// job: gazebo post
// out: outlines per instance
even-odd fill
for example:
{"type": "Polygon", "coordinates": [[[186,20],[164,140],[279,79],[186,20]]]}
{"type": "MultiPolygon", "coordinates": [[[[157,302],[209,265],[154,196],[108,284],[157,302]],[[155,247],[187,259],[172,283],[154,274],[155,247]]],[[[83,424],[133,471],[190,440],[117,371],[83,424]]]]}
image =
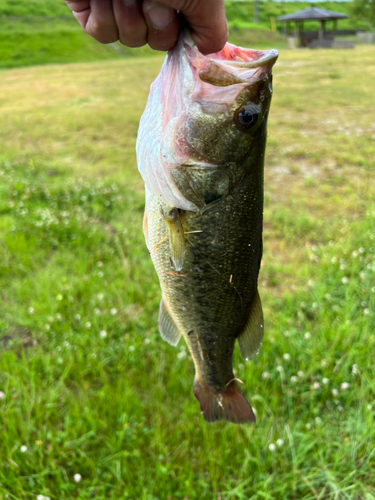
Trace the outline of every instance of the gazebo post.
{"type": "Polygon", "coordinates": [[[319,39],[319,40],[323,40],[324,39],[325,27],[325,21],[323,20],[320,21],[319,39]]]}
{"type": "Polygon", "coordinates": [[[333,38],[334,40],[336,36],[337,26],[337,19],[334,19],[333,22],[333,38]]]}

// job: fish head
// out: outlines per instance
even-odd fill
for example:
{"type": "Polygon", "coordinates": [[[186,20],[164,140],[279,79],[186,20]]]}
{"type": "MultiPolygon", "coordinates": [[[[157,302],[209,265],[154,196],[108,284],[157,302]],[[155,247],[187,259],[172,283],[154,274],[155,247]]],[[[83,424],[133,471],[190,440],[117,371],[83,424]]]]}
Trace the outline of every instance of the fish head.
{"type": "Polygon", "coordinates": [[[169,52],[160,74],[152,86],[149,101],[141,121],[139,144],[141,144],[142,129],[148,130],[147,159],[153,158],[153,166],[145,163],[139,153],[139,168],[148,188],[152,193],[160,195],[165,203],[178,208],[197,211],[202,206],[204,194],[200,193],[198,183],[190,177],[202,171],[207,173],[208,178],[220,183],[222,168],[229,166],[239,171],[238,177],[264,154],[267,118],[272,95],[272,67],[278,56],[277,50],[262,51],[246,49],[227,43],[222,51],[204,56],[199,52],[189,33],[181,33],[177,47],[169,52]],[[153,107],[154,115],[150,112],[153,107]]]}
{"type": "Polygon", "coordinates": [[[274,50],[262,51],[245,49],[228,44],[219,53],[203,56],[198,53],[191,61],[194,89],[187,102],[185,117],[179,130],[178,145],[190,159],[215,164],[223,164],[228,162],[239,165],[250,155],[256,146],[260,147],[261,138],[265,136],[267,120],[272,94],[272,78],[271,69],[279,54],[274,50]]]}

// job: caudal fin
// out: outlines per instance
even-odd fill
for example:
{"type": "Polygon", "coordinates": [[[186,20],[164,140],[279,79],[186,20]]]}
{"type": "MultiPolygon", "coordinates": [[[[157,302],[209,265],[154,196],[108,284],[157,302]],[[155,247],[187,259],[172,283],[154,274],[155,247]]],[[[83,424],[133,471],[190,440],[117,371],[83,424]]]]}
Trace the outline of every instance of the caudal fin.
{"type": "Polygon", "coordinates": [[[238,424],[256,422],[255,416],[248,402],[236,382],[232,381],[226,388],[219,392],[217,392],[207,384],[200,380],[194,380],[194,394],[200,404],[201,410],[205,420],[208,422],[212,422],[223,419],[238,424]]]}

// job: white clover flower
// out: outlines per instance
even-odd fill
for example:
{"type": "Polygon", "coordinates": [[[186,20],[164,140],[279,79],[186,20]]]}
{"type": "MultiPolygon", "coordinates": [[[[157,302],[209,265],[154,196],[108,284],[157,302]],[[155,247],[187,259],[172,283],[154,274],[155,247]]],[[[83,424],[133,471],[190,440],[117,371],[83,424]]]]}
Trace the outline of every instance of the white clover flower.
{"type": "Polygon", "coordinates": [[[362,307],[365,307],[367,305],[365,301],[362,301],[361,304],[362,307]]]}
{"type": "Polygon", "coordinates": [[[311,424],[310,423],[306,423],[306,425],[305,425],[307,429],[311,429],[311,424]]]}
{"type": "Polygon", "coordinates": [[[20,452],[22,453],[26,453],[28,449],[27,446],[23,445],[20,447],[20,452]]]}
{"type": "Polygon", "coordinates": [[[279,373],[283,371],[283,367],[280,365],[279,364],[276,368],[276,371],[280,372],[279,373]]]}
{"type": "Polygon", "coordinates": [[[341,270],[345,270],[346,269],[346,265],[345,264],[341,264],[340,267],[341,270]]]}
{"type": "Polygon", "coordinates": [[[94,314],[99,315],[100,313],[101,312],[99,308],[95,308],[94,310],[94,314]]]}
{"type": "Polygon", "coordinates": [[[337,257],[333,257],[331,260],[332,263],[336,263],[337,261],[337,257]]]}
{"type": "Polygon", "coordinates": [[[28,310],[28,312],[29,314],[33,314],[34,312],[34,308],[33,307],[29,307],[28,310]]]}
{"type": "Polygon", "coordinates": [[[346,277],[343,277],[341,281],[342,281],[343,284],[347,284],[349,281],[350,280],[346,277]]]}
{"type": "Polygon", "coordinates": [[[366,307],[363,311],[364,315],[368,315],[370,312],[371,311],[367,308],[366,307]]]}
{"type": "Polygon", "coordinates": [[[347,382],[343,382],[345,383],[342,383],[340,387],[341,387],[341,391],[342,389],[343,391],[348,389],[350,386],[351,385],[347,382]]]}
{"type": "Polygon", "coordinates": [[[289,331],[285,331],[284,334],[285,337],[290,337],[290,332],[289,331]]]}
{"type": "Polygon", "coordinates": [[[329,383],[329,379],[324,377],[322,380],[322,383],[326,385],[329,383]]]}
{"type": "Polygon", "coordinates": [[[357,374],[359,373],[358,366],[355,364],[353,364],[352,367],[352,374],[357,374]]]}
{"type": "Polygon", "coordinates": [[[372,410],[372,406],[373,405],[369,404],[367,405],[367,409],[371,411],[372,410]]]}
{"type": "Polygon", "coordinates": [[[79,321],[81,318],[80,314],[76,314],[75,317],[75,319],[79,321]]]}
{"type": "Polygon", "coordinates": [[[314,382],[312,386],[313,387],[311,388],[315,390],[320,388],[320,383],[318,382],[314,382]]]}
{"type": "Polygon", "coordinates": [[[103,329],[100,333],[100,337],[103,338],[103,339],[107,337],[107,332],[104,330],[103,329]]]}
{"type": "Polygon", "coordinates": [[[102,267],[103,266],[103,262],[102,261],[98,261],[97,264],[98,267],[102,267]]]}
{"type": "Polygon", "coordinates": [[[56,312],[55,317],[58,321],[61,321],[62,317],[61,314],[57,313],[56,312]]]}
{"type": "Polygon", "coordinates": [[[37,495],[37,500],[50,500],[50,497],[42,495],[37,495]]]}
{"type": "Polygon", "coordinates": [[[145,338],[143,342],[146,346],[147,345],[150,343],[150,339],[146,338],[145,338]]]}
{"type": "Polygon", "coordinates": [[[238,366],[239,371],[240,370],[243,370],[245,368],[244,364],[240,363],[238,366]]]}
{"type": "Polygon", "coordinates": [[[284,359],[287,360],[287,361],[291,359],[291,357],[289,353],[284,353],[283,356],[284,359]]]}
{"type": "Polygon", "coordinates": [[[78,473],[73,476],[75,482],[78,483],[80,482],[82,478],[81,474],[78,473]]]}
{"type": "Polygon", "coordinates": [[[274,443],[270,443],[269,445],[269,449],[272,453],[273,452],[276,450],[276,445],[274,443]]]}
{"type": "Polygon", "coordinates": [[[182,350],[177,354],[177,358],[180,359],[184,359],[182,358],[186,357],[186,352],[183,350],[182,350]]]}
{"type": "Polygon", "coordinates": [[[315,422],[318,424],[320,424],[322,420],[321,419],[319,416],[315,418],[315,422]]]}
{"type": "Polygon", "coordinates": [[[322,359],[321,361],[321,365],[322,367],[326,367],[327,363],[326,359],[322,359]]]}
{"type": "Polygon", "coordinates": [[[269,373],[265,371],[265,372],[262,373],[262,378],[264,379],[268,379],[269,377],[269,373]]]}
{"type": "Polygon", "coordinates": [[[335,397],[337,397],[339,393],[338,389],[333,389],[332,391],[332,395],[335,397]]]}
{"type": "Polygon", "coordinates": [[[360,252],[358,253],[364,253],[365,251],[366,250],[362,247],[360,247],[358,251],[360,252]]]}
{"type": "Polygon", "coordinates": [[[307,340],[311,338],[311,334],[310,332],[306,332],[304,335],[304,338],[307,340]]]}
{"type": "Polygon", "coordinates": [[[293,377],[292,375],[290,379],[292,383],[296,383],[298,381],[298,377],[294,375],[293,377]]]}
{"type": "Polygon", "coordinates": [[[298,371],[297,374],[299,377],[303,377],[304,376],[304,372],[302,371],[298,371]]]}
{"type": "Polygon", "coordinates": [[[277,438],[276,444],[278,447],[282,447],[284,445],[284,441],[280,438],[278,440],[277,438]]]}
{"type": "Polygon", "coordinates": [[[104,275],[104,273],[100,271],[99,271],[97,275],[98,275],[98,277],[102,278],[104,275]]]}
{"type": "Polygon", "coordinates": [[[5,393],[2,391],[0,391],[0,400],[3,399],[5,399],[5,393]]]}
{"type": "Polygon", "coordinates": [[[128,349],[131,353],[132,352],[135,350],[135,347],[131,345],[128,347],[128,349]]]}
{"type": "Polygon", "coordinates": [[[104,294],[102,293],[98,293],[97,296],[98,299],[101,300],[104,298],[104,294]]]}
{"type": "Polygon", "coordinates": [[[114,316],[115,315],[116,315],[118,311],[117,310],[116,308],[111,308],[110,313],[110,314],[114,316]]]}
{"type": "Polygon", "coordinates": [[[68,341],[64,341],[63,344],[66,348],[67,347],[70,345],[68,341]]]}
{"type": "Polygon", "coordinates": [[[49,324],[45,324],[44,329],[47,331],[51,330],[50,329],[50,325],[49,324]]]}
{"type": "Polygon", "coordinates": [[[89,327],[90,329],[92,325],[91,322],[89,322],[89,321],[85,323],[85,327],[89,329],[89,327]]]}

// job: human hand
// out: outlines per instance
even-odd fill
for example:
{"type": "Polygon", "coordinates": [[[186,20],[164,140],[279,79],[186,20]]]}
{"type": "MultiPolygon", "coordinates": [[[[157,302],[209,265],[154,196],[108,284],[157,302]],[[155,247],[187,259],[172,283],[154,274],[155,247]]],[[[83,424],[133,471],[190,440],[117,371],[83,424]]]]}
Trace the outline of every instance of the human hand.
{"type": "Polygon", "coordinates": [[[205,54],[216,52],[222,49],[227,40],[228,33],[224,5],[224,0],[161,0],[157,1],[147,0],[64,0],[84,30],[95,39],[102,43],[112,43],[118,40],[123,44],[130,47],[140,47],[147,43],[155,50],[169,50],[176,44],[179,29],[178,12],[183,15],[190,28],[192,36],[200,51],[205,54]]]}

